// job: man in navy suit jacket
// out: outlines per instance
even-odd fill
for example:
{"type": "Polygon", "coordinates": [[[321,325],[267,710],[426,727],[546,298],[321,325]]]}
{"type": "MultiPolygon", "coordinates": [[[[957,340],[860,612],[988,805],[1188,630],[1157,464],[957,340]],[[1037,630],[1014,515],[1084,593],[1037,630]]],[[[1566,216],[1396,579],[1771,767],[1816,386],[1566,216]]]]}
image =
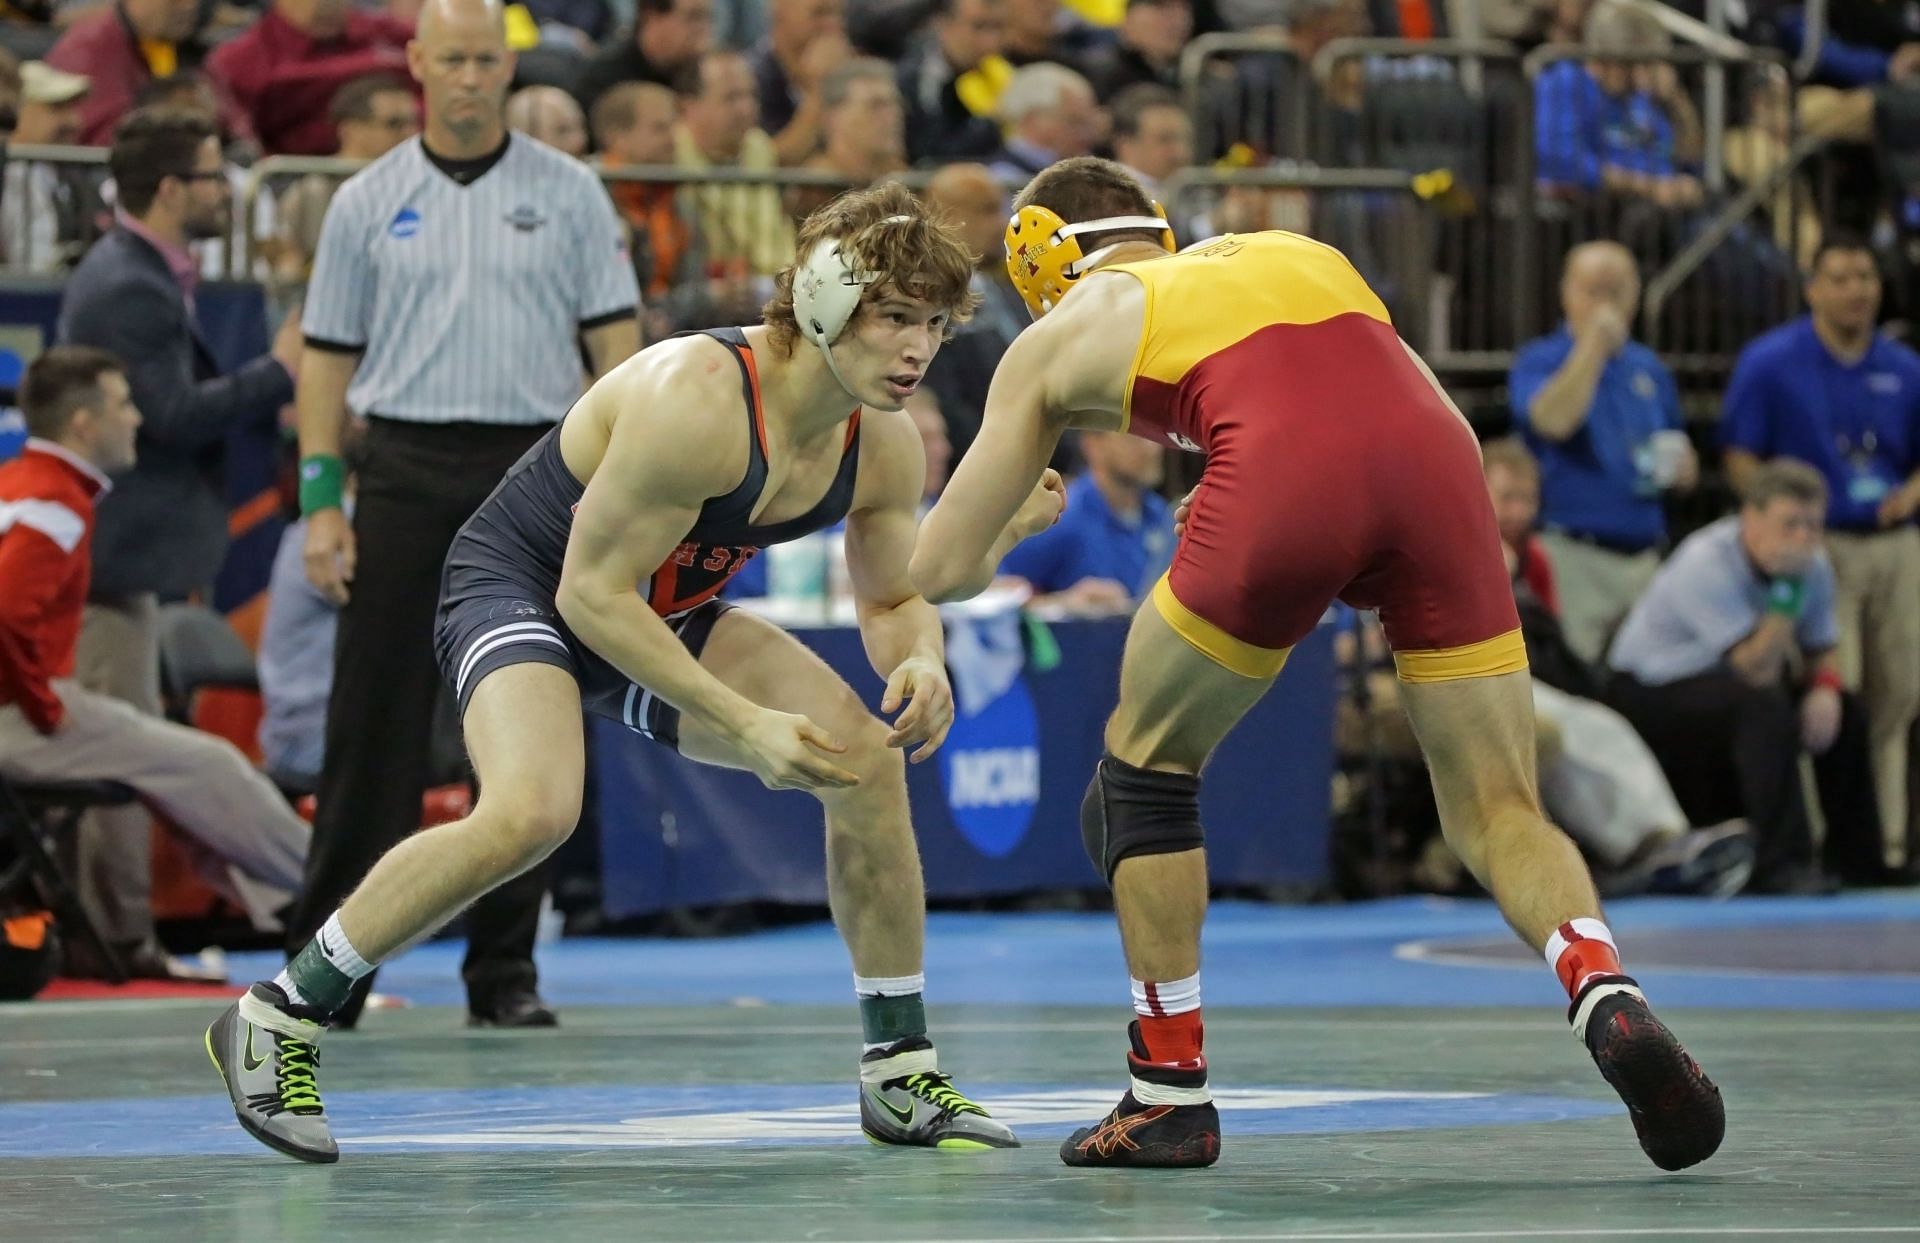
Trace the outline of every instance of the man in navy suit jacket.
{"type": "MultiPolygon", "coordinates": [[[[116,226],[84,256],[69,281],[57,329],[59,342],[100,347],[124,361],[132,398],[142,413],[137,463],[99,503],[91,591],[79,643],[77,677],[84,686],[156,714],[160,711],[157,612],[160,599],[178,599],[210,585],[226,552],[227,510],[220,491],[228,431],[244,422],[271,421],[293,397],[299,345],[297,316],[276,337],[274,352],[223,376],[195,327],[193,301],[198,266],[188,247],[192,241],[228,234],[232,199],[214,123],[196,112],[142,108],[118,127],[108,161],[119,199],[116,226]]],[[[144,810],[99,814],[81,829],[79,846],[82,895],[109,938],[120,943],[136,975],[168,975],[176,972],[152,941],[149,852],[144,810]]]]}

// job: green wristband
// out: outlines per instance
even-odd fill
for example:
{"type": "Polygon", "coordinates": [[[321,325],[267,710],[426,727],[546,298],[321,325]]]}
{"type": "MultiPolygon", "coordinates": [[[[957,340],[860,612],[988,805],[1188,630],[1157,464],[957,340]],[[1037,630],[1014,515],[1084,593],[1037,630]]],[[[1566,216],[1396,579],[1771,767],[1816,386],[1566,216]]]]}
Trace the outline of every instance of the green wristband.
{"type": "Polygon", "coordinates": [[[321,510],[343,508],[345,470],[342,459],[336,455],[316,454],[304,457],[300,462],[299,475],[299,502],[302,516],[309,516],[321,510]]]}
{"type": "Polygon", "coordinates": [[[1803,606],[1805,590],[1803,582],[1795,578],[1775,578],[1768,589],[1767,611],[1792,619],[1797,618],[1803,606]]]}

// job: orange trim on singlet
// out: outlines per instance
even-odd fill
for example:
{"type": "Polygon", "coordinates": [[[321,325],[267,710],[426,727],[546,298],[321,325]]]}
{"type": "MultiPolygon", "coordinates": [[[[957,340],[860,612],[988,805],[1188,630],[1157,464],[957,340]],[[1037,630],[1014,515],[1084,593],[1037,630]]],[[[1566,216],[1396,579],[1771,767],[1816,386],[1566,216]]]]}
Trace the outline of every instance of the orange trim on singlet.
{"type": "Polygon", "coordinates": [[[677,565],[670,556],[654,573],[649,582],[648,604],[657,612],[663,615],[672,610],[674,592],[677,585],[677,565]]]}
{"type": "Polygon", "coordinates": [[[752,406],[752,414],[755,432],[763,458],[769,454],[760,384],[753,349],[749,344],[742,344],[739,348],[749,382],[752,406]]]}
{"type": "Polygon", "coordinates": [[[843,456],[852,446],[860,424],[861,408],[856,406],[850,417],[849,424],[843,442],[843,456]]]}
{"type": "Polygon", "coordinates": [[[703,604],[717,596],[731,580],[733,575],[729,574],[726,578],[686,599],[671,601],[669,605],[656,611],[663,616],[680,613],[703,604]]]}

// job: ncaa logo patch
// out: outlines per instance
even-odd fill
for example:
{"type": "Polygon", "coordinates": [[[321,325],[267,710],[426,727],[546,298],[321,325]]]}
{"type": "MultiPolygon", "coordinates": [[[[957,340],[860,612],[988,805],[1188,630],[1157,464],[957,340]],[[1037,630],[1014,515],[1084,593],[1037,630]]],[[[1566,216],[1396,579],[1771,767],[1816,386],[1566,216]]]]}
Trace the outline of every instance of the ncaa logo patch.
{"type": "Polygon", "coordinates": [[[419,232],[422,222],[419,213],[410,207],[404,207],[398,212],[390,223],[387,230],[390,236],[396,239],[403,240],[411,238],[419,232]]]}
{"type": "Polygon", "coordinates": [[[950,813],[963,836],[987,858],[1001,858],[1011,853],[1026,836],[1039,801],[1041,764],[1037,709],[1023,677],[1015,679],[997,698],[973,715],[957,714],[947,742],[939,753],[950,813]]]}

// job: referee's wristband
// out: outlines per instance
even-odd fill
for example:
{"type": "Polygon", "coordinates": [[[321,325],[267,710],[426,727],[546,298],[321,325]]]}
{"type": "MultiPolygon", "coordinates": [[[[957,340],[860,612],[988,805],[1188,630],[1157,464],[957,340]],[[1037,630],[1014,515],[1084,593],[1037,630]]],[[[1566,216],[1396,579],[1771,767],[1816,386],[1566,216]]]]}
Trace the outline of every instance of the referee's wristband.
{"type": "Polygon", "coordinates": [[[299,470],[299,502],[303,518],[328,508],[338,509],[343,507],[345,470],[342,458],[336,455],[316,454],[302,458],[299,470]]]}

